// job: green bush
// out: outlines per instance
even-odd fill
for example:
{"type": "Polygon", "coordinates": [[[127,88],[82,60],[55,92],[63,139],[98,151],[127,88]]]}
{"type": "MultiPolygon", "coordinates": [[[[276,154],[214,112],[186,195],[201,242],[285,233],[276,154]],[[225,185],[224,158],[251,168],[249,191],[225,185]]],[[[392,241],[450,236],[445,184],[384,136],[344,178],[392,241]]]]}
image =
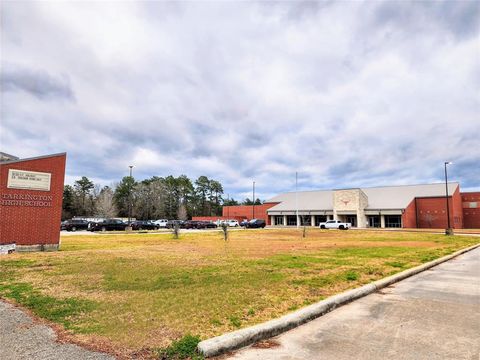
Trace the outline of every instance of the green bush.
{"type": "Polygon", "coordinates": [[[173,342],[169,347],[159,350],[158,353],[159,359],[166,360],[179,360],[183,359],[200,360],[204,357],[198,353],[196,349],[198,344],[200,341],[200,337],[187,334],[182,338],[178,340],[173,342]]]}
{"type": "Polygon", "coordinates": [[[357,273],[353,271],[348,271],[346,274],[346,280],[350,281],[354,281],[358,279],[359,277],[358,273],[357,273]]]}

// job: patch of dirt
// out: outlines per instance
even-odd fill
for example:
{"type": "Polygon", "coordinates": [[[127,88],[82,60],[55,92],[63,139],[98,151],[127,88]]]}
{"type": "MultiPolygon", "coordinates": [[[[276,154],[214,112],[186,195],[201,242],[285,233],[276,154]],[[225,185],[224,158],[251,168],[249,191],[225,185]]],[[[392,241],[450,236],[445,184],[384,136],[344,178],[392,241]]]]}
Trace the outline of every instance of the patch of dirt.
{"type": "Polygon", "coordinates": [[[258,342],[252,345],[253,348],[266,349],[279,347],[280,345],[280,343],[273,339],[267,339],[258,342]]]}

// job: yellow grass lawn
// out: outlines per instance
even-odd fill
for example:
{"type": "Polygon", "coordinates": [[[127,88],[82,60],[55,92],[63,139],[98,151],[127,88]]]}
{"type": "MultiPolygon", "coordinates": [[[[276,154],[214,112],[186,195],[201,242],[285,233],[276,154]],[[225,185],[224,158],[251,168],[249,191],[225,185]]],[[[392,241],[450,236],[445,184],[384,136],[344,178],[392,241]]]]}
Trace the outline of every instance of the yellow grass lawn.
{"type": "Polygon", "coordinates": [[[304,240],[301,230],[291,229],[230,231],[229,241],[225,242],[220,232],[203,232],[183,234],[177,241],[169,234],[66,236],[62,238],[61,251],[48,253],[21,253],[0,257],[0,296],[30,308],[38,316],[62,325],[77,341],[106,344],[123,353],[128,353],[165,346],[188,333],[206,338],[274,318],[331,295],[375,280],[477,243],[480,239],[472,236],[451,236],[410,232],[308,230],[304,240]]]}

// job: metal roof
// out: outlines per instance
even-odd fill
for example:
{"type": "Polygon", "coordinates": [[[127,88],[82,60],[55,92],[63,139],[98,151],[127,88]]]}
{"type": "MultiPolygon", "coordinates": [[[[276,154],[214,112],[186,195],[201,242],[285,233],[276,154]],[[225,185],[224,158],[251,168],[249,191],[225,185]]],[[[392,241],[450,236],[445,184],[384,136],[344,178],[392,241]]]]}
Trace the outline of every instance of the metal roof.
{"type": "MultiPolygon", "coordinates": [[[[438,183],[436,184],[406,185],[400,186],[389,186],[381,187],[359,188],[368,196],[368,205],[366,209],[405,209],[415,197],[434,197],[445,196],[445,183],[438,183]]],[[[319,210],[333,210],[333,193],[340,190],[298,191],[298,211],[319,210]]],[[[297,209],[295,192],[279,194],[266,202],[279,202],[281,203],[269,209],[269,211],[291,211],[297,209]]],[[[456,181],[448,184],[449,195],[453,194],[460,185],[456,181]]]]}
{"type": "Polygon", "coordinates": [[[18,157],[4,152],[0,152],[0,162],[8,161],[12,160],[16,160],[20,159],[18,157]]]}
{"type": "Polygon", "coordinates": [[[62,152],[64,153],[58,153],[40,156],[28,158],[18,158],[18,157],[15,159],[2,161],[1,160],[0,165],[9,165],[7,164],[22,162],[36,160],[53,157],[61,156],[66,155],[66,152],[62,152]]]}

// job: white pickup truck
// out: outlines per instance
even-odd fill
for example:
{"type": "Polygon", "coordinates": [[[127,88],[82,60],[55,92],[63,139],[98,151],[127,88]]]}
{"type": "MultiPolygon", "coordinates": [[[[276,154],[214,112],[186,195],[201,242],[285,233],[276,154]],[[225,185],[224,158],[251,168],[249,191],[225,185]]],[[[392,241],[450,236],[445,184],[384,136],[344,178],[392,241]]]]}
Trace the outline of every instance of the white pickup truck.
{"type": "Polygon", "coordinates": [[[14,252],[15,252],[16,248],[16,244],[3,244],[5,245],[0,245],[0,254],[10,254],[14,252]]]}
{"type": "Polygon", "coordinates": [[[319,223],[319,227],[322,229],[335,229],[346,230],[350,228],[351,228],[351,223],[342,222],[339,220],[327,220],[329,221],[319,223]]]}

